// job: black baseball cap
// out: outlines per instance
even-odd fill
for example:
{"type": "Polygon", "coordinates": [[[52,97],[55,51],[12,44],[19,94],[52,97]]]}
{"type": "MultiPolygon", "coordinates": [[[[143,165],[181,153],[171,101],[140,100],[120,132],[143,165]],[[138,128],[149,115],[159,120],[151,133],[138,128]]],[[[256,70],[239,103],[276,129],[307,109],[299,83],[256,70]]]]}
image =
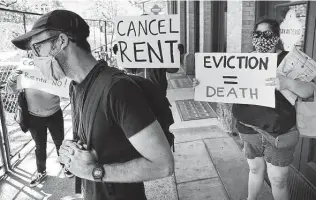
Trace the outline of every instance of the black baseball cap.
{"type": "Polygon", "coordinates": [[[81,39],[86,39],[90,33],[89,26],[82,17],[75,13],[67,10],[54,10],[40,17],[35,23],[30,31],[12,40],[12,43],[18,48],[24,50],[30,49],[29,44],[30,39],[34,36],[43,32],[47,30],[55,30],[63,32],[71,36],[76,40],[81,39]]]}

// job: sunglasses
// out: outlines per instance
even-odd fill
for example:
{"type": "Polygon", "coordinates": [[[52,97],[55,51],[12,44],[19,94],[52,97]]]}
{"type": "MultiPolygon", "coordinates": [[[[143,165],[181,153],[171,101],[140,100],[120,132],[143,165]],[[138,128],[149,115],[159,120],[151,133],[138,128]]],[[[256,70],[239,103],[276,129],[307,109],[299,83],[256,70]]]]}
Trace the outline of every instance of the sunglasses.
{"type": "Polygon", "coordinates": [[[31,45],[31,48],[33,52],[35,55],[36,56],[38,57],[40,54],[40,49],[41,45],[47,42],[52,41],[58,38],[60,36],[52,36],[54,37],[50,37],[44,40],[38,42],[31,45]]]}
{"type": "Polygon", "coordinates": [[[264,32],[260,31],[254,31],[253,33],[253,37],[256,38],[263,37],[267,39],[268,39],[272,38],[275,34],[271,31],[262,31],[264,32]]]}

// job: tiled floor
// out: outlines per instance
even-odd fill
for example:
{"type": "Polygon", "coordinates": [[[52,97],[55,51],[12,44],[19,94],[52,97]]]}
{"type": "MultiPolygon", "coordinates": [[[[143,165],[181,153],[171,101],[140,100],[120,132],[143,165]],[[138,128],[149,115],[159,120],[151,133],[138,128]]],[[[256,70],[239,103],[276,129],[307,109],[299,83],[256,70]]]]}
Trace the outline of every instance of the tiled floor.
{"type": "Polygon", "coordinates": [[[176,104],[182,120],[185,121],[195,120],[202,119],[213,118],[217,118],[217,116],[216,114],[211,107],[207,102],[195,101],[192,99],[188,99],[184,100],[180,100],[176,101],[176,104]]]}

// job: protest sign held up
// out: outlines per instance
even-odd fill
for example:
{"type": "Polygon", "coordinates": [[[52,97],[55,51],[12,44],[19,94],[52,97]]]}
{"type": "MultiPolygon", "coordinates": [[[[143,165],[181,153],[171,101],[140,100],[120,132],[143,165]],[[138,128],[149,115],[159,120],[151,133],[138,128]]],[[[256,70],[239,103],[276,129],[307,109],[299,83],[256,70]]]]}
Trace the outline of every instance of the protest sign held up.
{"type": "Polygon", "coordinates": [[[59,96],[69,98],[69,85],[71,81],[70,79],[66,78],[57,81],[51,80],[46,79],[41,73],[38,68],[36,68],[32,59],[24,58],[23,58],[20,63],[18,69],[22,70],[23,74],[18,78],[18,89],[26,88],[30,88],[39,90],[59,96]]]}
{"type": "Polygon", "coordinates": [[[148,15],[146,16],[141,16],[117,17],[116,22],[116,37],[119,51],[117,57],[118,66],[122,68],[179,68],[180,64],[180,54],[178,49],[178,45],[180,40],[180,24],[179,15],[148,15]]]}
{"type": "Polygon", "coordinates": [[[250,53],[196,53],[195,57],[196,77],[200,83],[195,89],[195,101],[203,101],[229,103],[248,104],[260,105],[270,107],[275,107],[275,87],[267,86],[265,84],[267,78],[276,78],[277,60],[277,55],[268,53],[250,53]]]}

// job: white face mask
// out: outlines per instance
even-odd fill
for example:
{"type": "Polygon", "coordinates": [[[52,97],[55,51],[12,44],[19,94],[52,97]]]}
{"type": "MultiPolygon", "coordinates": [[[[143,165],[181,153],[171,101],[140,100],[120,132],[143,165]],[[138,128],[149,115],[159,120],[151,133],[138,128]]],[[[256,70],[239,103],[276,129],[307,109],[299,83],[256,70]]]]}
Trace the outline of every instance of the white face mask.
{"type": "Polygon", "coordinates": [[[54,58],[59,54],[60,50],[55,56],[50,55],[48,56],[43,56],[35,57],[33,58],[35,66],[38,67],[44,77],[50,80],[54,80],[56,81],[66,77],[66,76],[57,60],[54,58]]]}

